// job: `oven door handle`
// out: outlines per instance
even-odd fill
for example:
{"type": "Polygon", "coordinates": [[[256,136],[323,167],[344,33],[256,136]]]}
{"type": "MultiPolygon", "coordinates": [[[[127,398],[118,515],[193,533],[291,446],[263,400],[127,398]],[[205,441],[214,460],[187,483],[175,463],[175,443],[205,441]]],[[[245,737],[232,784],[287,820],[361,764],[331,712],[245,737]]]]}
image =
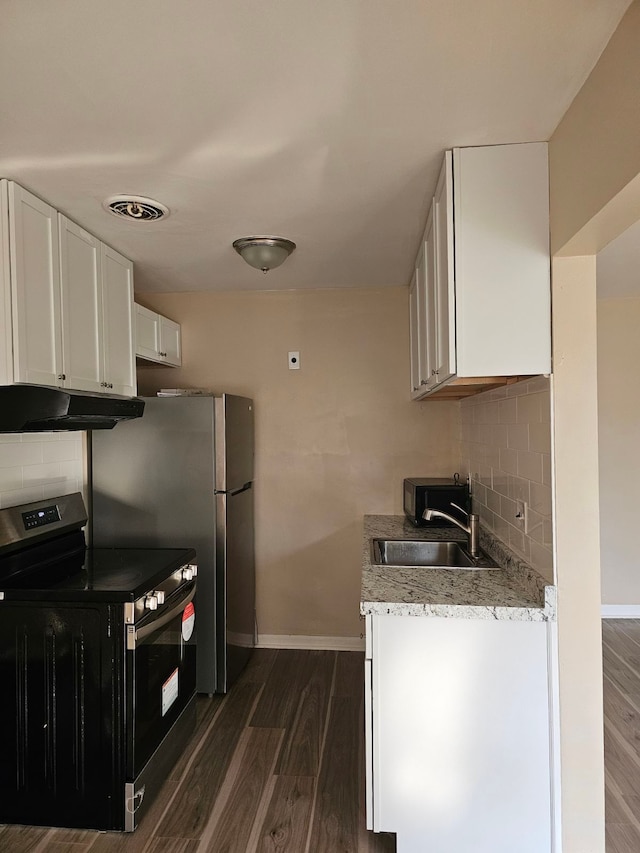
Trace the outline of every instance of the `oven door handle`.
{"type": "Polygon", "coordinates": [[[187,594],[169,610],[163,611],[150,623],[140,628],[136,628],[135,625],[127,625],[127,650],[132,651],[136,649],[137,642],[143,640],[154,632],[168,623],[189,603],[193,600],[196,590],[194,584],[187,594]]]}

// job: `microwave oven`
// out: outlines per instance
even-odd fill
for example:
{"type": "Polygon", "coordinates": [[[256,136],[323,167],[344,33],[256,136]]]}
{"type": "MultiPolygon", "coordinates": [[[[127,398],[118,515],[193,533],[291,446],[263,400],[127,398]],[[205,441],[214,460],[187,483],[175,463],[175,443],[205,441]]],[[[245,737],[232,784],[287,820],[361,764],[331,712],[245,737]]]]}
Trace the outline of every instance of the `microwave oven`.
{"type": "Polygon", "coordinates": [[[446,526],[452,526],[450,522],[439,518],[428,522],[422,518],[425,508],[436,509],[446,512],[463,523],[468,523],[466,516],[451,505],[455,504],[462,508],[466,513],[470,512],[470,498],[468,484],[457,482],[450,478],[405,478],[403,486],[403,503],[405,515],[415,527],[446,526]]]}

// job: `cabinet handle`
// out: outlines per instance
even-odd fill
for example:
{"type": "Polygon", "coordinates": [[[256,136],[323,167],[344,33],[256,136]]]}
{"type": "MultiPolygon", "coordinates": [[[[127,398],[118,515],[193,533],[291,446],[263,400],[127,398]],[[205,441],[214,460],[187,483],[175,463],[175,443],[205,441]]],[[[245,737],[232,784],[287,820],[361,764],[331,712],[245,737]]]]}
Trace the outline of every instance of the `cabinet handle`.
{"type": "Polygon", "coordinates": [[[438,370],[432,369],[431,374],[432,372],[432,376],[437,376],[439,372],[438,370]]]}
{"type": "Polygon", "coordinates": [[[423,386],[428,384],[428,380],[424,379],[422,379],[420,384],[423,386]]]}
{"type": "Polygon", "coordinates": [[[62,373],[63,374],[59,374],[57,378],[59,379],[57,380],[65,380],[66,378],[66,374],[62,373]]]}
{"type": "Polygon", "coordinates": [[[165,352],[161,352],[158,354],[162,357],[166,357],[167,355],[167,353],[165,352]]]}
{"type": "Polygon", "coordinates": [[[109,383],[108,386],[109,388],[113,388],[113,383],[109,383]]]}

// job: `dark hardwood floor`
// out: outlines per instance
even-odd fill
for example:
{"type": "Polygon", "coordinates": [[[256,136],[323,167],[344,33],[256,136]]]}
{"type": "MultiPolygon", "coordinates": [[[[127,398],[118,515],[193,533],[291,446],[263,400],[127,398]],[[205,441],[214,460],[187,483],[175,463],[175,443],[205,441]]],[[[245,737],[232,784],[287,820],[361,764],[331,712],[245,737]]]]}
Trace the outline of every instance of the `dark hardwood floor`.
{"type": "Polygon", "coordinates": [[[12,826],[0,827],[0,852],[13,853],[196,853],[394,853],[395,836],[374,834],[365,829],[364,802],[363,687],[364,656],[360,653],[313,651],[258,650],[238,682],[225,697],[198,698],[198,725],[188,750],[171,773],[153,807],[133,834],[12,826]]]}
{"type": "Polygon", "coordinates": [[[607,853],[638,853],[640,849],[640,620],[603,620],[604,708],[606,825],[607,853]]]}

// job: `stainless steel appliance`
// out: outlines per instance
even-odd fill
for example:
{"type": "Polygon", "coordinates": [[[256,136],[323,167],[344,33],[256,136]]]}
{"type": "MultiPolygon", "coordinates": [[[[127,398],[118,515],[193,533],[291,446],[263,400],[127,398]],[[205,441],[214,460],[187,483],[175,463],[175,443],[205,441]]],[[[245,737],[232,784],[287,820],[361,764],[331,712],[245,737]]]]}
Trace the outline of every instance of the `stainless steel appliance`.
{"type": "Polygon", "coordinates": [[[254,425],[252,400],[228,394],[216,396],[146,398],[143,418],[123,424],[115,432],[92,434],[93,545],[116,544],[120,546],[193,546],[198,553],[199,575],[198,601],[200,615],[198,641],[197,691],[208,694],[227,691],[247,661],[255,644],[255,595],[253,503],[254,425]]]}
{"type": "Polygon", "coordinates": [[[0,710],[0,822],[133,831],[194,730],[196,646],[194,597],[196,589],[195,551],[191,549],[86,549],[83,529],[87,518],[80,493],[0,510],[0,679],[3,686],[0,710]]]}
{"type": "Polygon", "coordinates": [[[460,482],[458,474],[451,478],[405,478],[403,484],[403,503],[405,515],[414,526],[451,526],[451,522],[440,518],[429,521],[423,518],[424,511],[428,508],[447,512],[461,522],[465,522],[470,511],[470,497],[468,484],[460,482]],[[463,512],[459,511],[454,505],[461,508],[463,512]]]}

